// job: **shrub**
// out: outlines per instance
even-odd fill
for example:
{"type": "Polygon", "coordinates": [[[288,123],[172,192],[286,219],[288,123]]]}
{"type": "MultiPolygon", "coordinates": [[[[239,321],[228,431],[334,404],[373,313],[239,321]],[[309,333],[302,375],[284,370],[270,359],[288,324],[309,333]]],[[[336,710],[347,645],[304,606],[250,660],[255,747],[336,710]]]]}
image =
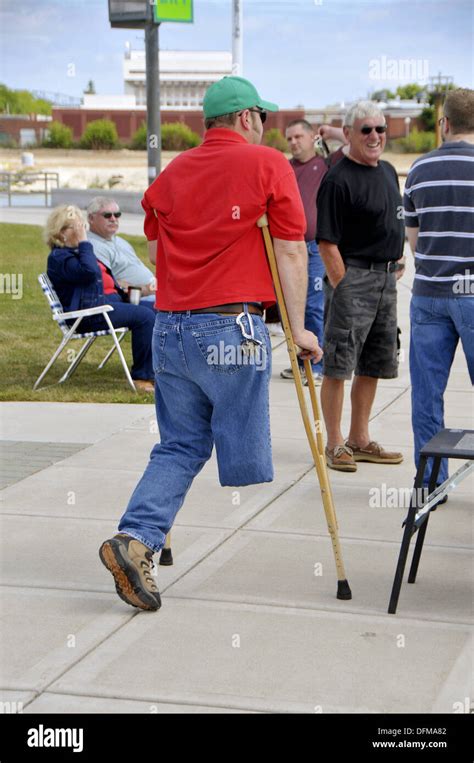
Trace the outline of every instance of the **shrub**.
{"type": "Polygon", "coordinates": [[[81,139],[80,144],[81,148],[96,150],[107,149],[112,149],[118,147],[118,137],[115,125],[112,121],[104,119],[98,119],[90,122],[87,126],[81,139]]]}
{"type": "Polygon", "coordinates": [[[422,126],[425,131],[435,131],[435,121],[436,117],[435,113],[435,109],[433,106],[429,106],[424,108],[420,115],[422,126]]]}
{"type": "Polygon", "coordinates": [[[47,130],[47,134],[42,143],[43,146],[49,148],[71,148],[73,143],[73,133],[71,128],[59,122],[52,122],[47,130]]]}
{"type": "Polygon", "coordinates": [[[198,134],[194,132],[186,125],[180,122],[168,123],[162,125],[161,130],[162,150],[180,151],[195,147],[199,145],[201,140],[198,134]]]}
{"type": "Polygon", "coordinates": [[[424,153],[433,150],[436,146],[435,132],[424,132],[414,128],[407,137],[395,139],[392,143],[393,149],[402,153],[424,153]]]}
{"type": "MultiPolygon", "coordinates": [[[[180,122],[176,123],[166,123],[162,125],[161,132],[162,150],[182,151],[194,147],[200,144],[201,140],[198,134],[194,132],[185,124],[180,122]]],[[[136,131],[132,137],[130,148],[136,150],[147,150],[147,125],[143,123],[136,131]]]]}
{"type": "Polygon", "coordinates": [[[264,133],[264,145],[272,147],[284,153],[288,151],[288,145],[286,139],[278,128],[271,128],[264,133]]]}
{"type": "Polygon", "coordinates": [[[147,127],[145,123],[142,123],[138,129],[136,130],[131,139],[130,148],[134,150],[147,150],[147,127]]]}
{"type": "Polygon", "coordinates": [[[0,147],[5,148],[18,148],[18,143],[13,137],[6,133],[0,132],[0,147]]]}

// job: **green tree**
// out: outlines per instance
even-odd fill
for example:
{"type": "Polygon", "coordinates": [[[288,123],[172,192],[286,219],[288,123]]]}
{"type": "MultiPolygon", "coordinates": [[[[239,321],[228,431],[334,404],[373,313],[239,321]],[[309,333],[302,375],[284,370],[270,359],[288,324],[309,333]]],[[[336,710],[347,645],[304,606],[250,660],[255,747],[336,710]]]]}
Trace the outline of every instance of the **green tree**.
{"type": "Polygon", "coordinates": [[[18,114],[29,114],[33,113],[47,115],[51,115],[52,109],[52,104],[47,100],[35,98],[28,90],[13,90],[0,83],[0,109],[3,113],[18,114]]]}
{"type": "Polygon", "coordinates": [[[382,89],[374,92],[371,97],[371,100],[378,101],[386,101],[391,100],[395,98],[395,94],[391,91],[387,89],[382,89]]]}
{"type": "Polygon", "coordinates": [[[119,143],[115,124],[111,121],[106,119],[102,119],[92,121],[88,124],[81,138],[80,143],[81,148],[96,150],[111,149],[118,147],[119,143]]]}
{"type": "Polygon", "coordinates": [[[87,88],[83,91],[85,95],[86,94],[96,94],[96,91],[94,83],[92,80],[89,80],[87,86],[87,88]]]}
{"type": "Polygon", "coordinates": [[[398,86],[396,90],[396,95],[402,99],[413,100],[417,98],[418,94],[424,90],[423,86],[416,83],[412,83],[402,86],[398,86]]]}
{"type": "Polygon", "coordinates": [[[434,106],[426,106],[422,111],[420,115],[420,119],[424,130],[429,131],[435,131],[435,111],[434,106]]]}

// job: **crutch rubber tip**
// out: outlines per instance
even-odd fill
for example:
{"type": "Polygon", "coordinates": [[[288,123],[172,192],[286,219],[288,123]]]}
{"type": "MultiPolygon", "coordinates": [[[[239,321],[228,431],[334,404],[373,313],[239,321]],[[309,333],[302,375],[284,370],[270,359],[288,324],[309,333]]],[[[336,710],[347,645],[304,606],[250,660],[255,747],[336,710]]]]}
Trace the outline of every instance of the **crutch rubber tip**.
{"type": "Polygon", "coordinates": [[[173,565],[173,558],[171,548],[162,548],[159,560],[159,565],[165,566],[169,566],[173,565]]]}
{"type": "Polygon", "coordinates": [[[337,594],[337,598],[343,600],[348,600],[352,599],[352,593],[347,580],[346,579],[340,580],[338,582],[337,594]]]}

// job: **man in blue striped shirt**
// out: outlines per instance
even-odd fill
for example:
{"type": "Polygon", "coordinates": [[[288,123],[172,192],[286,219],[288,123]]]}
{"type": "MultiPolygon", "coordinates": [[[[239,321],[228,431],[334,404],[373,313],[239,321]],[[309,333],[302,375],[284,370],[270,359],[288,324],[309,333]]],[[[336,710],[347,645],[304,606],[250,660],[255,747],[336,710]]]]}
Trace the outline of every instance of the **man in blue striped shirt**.
{"type": "MultiPolygon", "coordinates": [[[[410,312],[411,323],[410,368],[412,388],[412,421],[415,449],[415,462],[418,467],[420,449],[444,426],[444,409],[443,398],[457,346],[461,340],[471,380],[474,385],[474,231],[474,90],[458,89],[447,93],[442,120],[443,145],[415,162],[408,173],[404,197],[405,219],[408,239],[415,258],[415,275],[410,312]]],[[[444,459],[437,479],[438,485],[448,477],[448,464],[444,459]]],[[[425,484],[429,482],[431,466],[425,472],[425,484]]]]}

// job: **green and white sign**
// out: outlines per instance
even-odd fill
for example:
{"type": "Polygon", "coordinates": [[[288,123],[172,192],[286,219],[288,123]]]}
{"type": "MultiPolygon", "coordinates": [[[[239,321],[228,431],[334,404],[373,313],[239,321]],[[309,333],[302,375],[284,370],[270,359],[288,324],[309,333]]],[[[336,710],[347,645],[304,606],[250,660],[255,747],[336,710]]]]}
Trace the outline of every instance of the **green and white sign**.
{"type": "Polygon", "coordinates": [[[153,0],[154,21],[157,23],[162,22],[193,22],[193,0],[153,0]]]}

